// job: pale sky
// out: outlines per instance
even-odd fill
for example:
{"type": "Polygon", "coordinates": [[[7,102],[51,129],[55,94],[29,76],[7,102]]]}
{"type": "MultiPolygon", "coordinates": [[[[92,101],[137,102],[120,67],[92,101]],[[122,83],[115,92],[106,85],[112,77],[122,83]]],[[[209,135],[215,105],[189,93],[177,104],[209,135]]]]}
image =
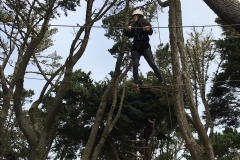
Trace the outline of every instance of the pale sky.
{"type": "MultiPolygon", "coordinates": [[[[111,56],[107,50],[112,47],[113,41],[108,39],[104,36],[105,30],[101,28],[92,28],[89,42],[85,51],[82,57],[75,66],[74,69],[81,69],[86,72],[92,71],[91,77],[96,81],[104,80],[104,79],[108,74],[111,70],[114,70],[116,59],[111,56]]],[[[215,25],[215,18],[218,16],[201,0],[181,0],[182,6],[182,12],[183,26],[188,26],[193,25],[197,26],[210,25],[215,25]]],[[[58,27],[58,33],[53,37],[54,41],[55,39],[54,46],[47,51],[42,54],[46,55],[51,53],[55,51],[64,58],[63,61],[64,61],[69,53],[69,49],[73,39],[74,39],[73,28],[67,27],[58,27]]],[[[78,8],[76,12],[68,12],[68,17],[65,17],[62,13],[62,16],[56,20],[53,20],[51,24],[56,25],[77,25],[75,24],[84,25],[85,12],[86,6],[85,8],[86,1],[81,1],[82,7],[78,8]]],[[[42,88],[45,83],[45,81],[30,79],[25,79],[25,83],[24,88],[31,89],[35,91],[35,96],[33,97],[33,101],[37,99],[42,88]]],[[[164,27],[168,27],[168,8],[164,8],[164,13],[159,13],[158,17],[160,22],[159,26],[164,27]]],[[[154,52],[156,46],[160,43],[158,29],[155,29],[156,33],[150,36],[150,43],[154,52]]],[[[161,42],[165,44],[169,42],[169,32],[167,28],[160,29],[161,42]]],[[[140,63],[140,71],[144,74],[151,70],[144,58],[142,56],[140,63]]],[[[219,27],[212,27],[215,38],[220,37],[221,31],[219,27]]],[[[102,1],[98,0],[94,2],[95,6],[101,5],[102,1]]],[[[32,77],[43,78],[35,75],[26,75],[26,77],[32,77]]],[[[186,32],[190,32],[190,28],[184,28],[184,35],[186,32]]],[[[102,21],[99,21],[93,25],[96,26],[100,26],[102,21]]],[[[156,27],[158,23],[153,23],[152,26],[156,27]]],[[[12,74],[7,72],[11,70],[7,70],[4,74],[12,74]]],[[[206,28],[206,30],[210,30],[212,28],[206,28]]],[[[133,74],[129,72],[129,75],[133,74]]]]}
{"type": "MultiPolygon", "coordinates": [[[[92,71],[92,77],[96,80],[102,80],[110,71],[114,69],[115,65],[116,59],[111,56],[107,49],[111,48],[113,44],[113,41],[108,39],[104,36],[105,30],[101,28],[92,28],[89,42],[86,50],[84,54],[77,64],[76,63],[75,70],[80,68],[84,71],[92,71]]],[[[183,22],[183,26],[196,25],[204,25],[215,24],[214,20],[217,17],[207,5],[201,0],[182,0],[183,22]]],[[[72,28],[66,28],[60,27],[58,33],[54,36],[55,42],[55,46],[51,48],[57,51],[57,53],[64,57],[68,54],[71,43],[73,39],[73,32],[72,28]]],[[[63,16],[57,20],[51,23],[54,24],[65,24],[70,25],[83,24],[81,19],[85,19],[84,14],[85,10],[80,8],[78,12],[70,12],[68,17],[63,16]]],[[[168,26],[168,8],[164,8],[164,13],[159,13],[159,26],[164,27],[168,26]]],[[[155,28],[156,33],[150,36],[150,43],[152,47],[153,51],[155,51],[155,47],[161,42],[159,40],[158,29],[155,28]]],[[[169,42],[169,32],[167,28],[160,29],[161,41],[163,43],[169,42]]],[[[140,63],[141,64],[140,69],[142,73],[145,73],[152,69],[148,65],[142,56],[140,63]]],[[[213,27],[213,32],[215,37],[219,37],[220,33],[221,33],[219,27],[213,27]]],[[[93,25],[96,26],[100,26],[102,21],[99,21],[93,25]]],[[[184,33],[189,32],[191,28],[184,28],[184,33]]],[[[153,26],[156,27],[158,23],[154,23],[153,26]]],[[[83,0],[81,3],[85,3],[83,0]]],[[[209,30],[211,28],[205,28],[209,30]]]]}
{"type": "MultiPolygon", "coordinates": [[[[111,70],[114,70],[116,59],[111,56],[107,50],[112,47],[113,41],[108,39],[104,36],[105,30],[101,28],[92,28],[89,42],[85,51],[82,57],[75,66],[74,69],[81,69],[86,72],[91,71],[92,73],[91,77],[96,81],[104,80],[104,79],[108,74],[111,70]]],[[[216,24],[214,21],[217,16],[202,0],[181,0],[182,4],[182,12],[183,26],[188,26],[192,25],[199,26],[216,24]]],[[[55,41],[53,46],[48,51],[43,53],[47,55],[55,51],[64,58],[65,62],[66,57],[69,53],[69,49],[71,44],[74,37],[73,32],[73,28],[69,27],[58,27],[58,32],[53,38],[55,41]]],[[[52,20],[51,24],[56,25],[77,25],[75,24],[84,25],[85,11],[86,7],[85,6],[86,2],[81,0],[81,6],[83,7],[77,8],[77,12],[68,12],[68,17],[62,16],[56,20],[52,20]]],[[[26,82],[24,87],[27,89],[31,89],[35,90],[36,96],[35,94],[34,99],[38,97],[43,85],[45,84],[45,81],[29,79],[26,79],[25,82],[26,82]]],[[[163,13],[159,13],[159,26],[164,27],[168,27],[168,8],[164,8],[163,13]]],[[[160,43],[158,29],[155,28],[156,33],[150,36],[150,43],[152,47],[153,52],[155,51],[155,47],[160,43]]],[[[169,42],[169,32],[167,28],[161,28],[160,30],[161,42],[165,44],[165,43],[169,42]]],[[[144,58],[142,57],[140,61],[140,71],[144,74],[151,70],[144,58]]],[[[219,27],[212,27],[214,36],[216,37],[220,37],[221,32],[219,27]]],[[[190,32],[190,28],[184,28],[184,35],[186,32],[190,32]]],[[[100,26],[102,21],[99,21],[93,25],[96,26],[100,26]]],[[[98,1],[99,3],[98,5],[95,0],[95,6],[101,5],[103,1],[98,1]]],[[[40,77],[35,75],[27,75],[27,77],[40,77]]],[[[158,26],[157,23],[151,23],[154,27],[158,26]]],[[[130,71],[129,73],[130,77],[132,74],[130,71]]],[[[207,28],[205,29],[209,30],[212,28],[207,28]]]]}

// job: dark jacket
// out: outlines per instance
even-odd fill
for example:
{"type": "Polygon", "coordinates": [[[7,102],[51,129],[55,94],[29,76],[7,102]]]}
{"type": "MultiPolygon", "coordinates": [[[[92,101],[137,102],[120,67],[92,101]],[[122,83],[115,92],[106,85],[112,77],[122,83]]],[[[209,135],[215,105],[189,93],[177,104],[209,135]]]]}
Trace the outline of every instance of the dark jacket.
{"type": "Polygon", "coordinates": [[[150,30],[146,31],[143,30],[143,27],[148,26],[152,27],[151,26],[151,25],[148,21],[143,18],[145,17],[140,17],[137,23],[132,24],[132,28],[133,27],[131,31],[126,31],[128,30],[124,29],[124,35],[128,37],[129,38],[134,38],[133,43],[134,41],[133,48],[131,49],[136,50],[143,50],[147,49],[150,45],[149,44],[149,35],[152,35],[153,33],[153,31],[151,27],[150,30]],[[142,27],[140,28],[133,28],[135,27],[142,27]]]}

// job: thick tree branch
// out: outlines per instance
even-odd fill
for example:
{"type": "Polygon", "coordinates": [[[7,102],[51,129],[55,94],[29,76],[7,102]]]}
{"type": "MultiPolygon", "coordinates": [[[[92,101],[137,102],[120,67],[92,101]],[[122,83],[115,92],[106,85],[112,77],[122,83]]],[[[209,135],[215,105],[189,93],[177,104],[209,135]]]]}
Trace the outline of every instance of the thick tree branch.
{"type": "Polygon", "coordinates": [[[42,69],[34,53],[33,55],[34,61],[36,64],[41,74],[44,78],[46,81],[51,82],[49,83],[53,86],[54,85],[48,78],[45,73],[42,69]]]}
{"type": "Polygon", "coordinates": [[[96,21],[100,20],[106,13],[109,9],[111,9],[113,5],[115,5],[117,6],[123,3],[125,1],[121,1],[117,4],[116,4],[117,0],[115,0],[112,2],[111,3],[103,12],[104,7],[102,7],[93,20],[96,21]]]}
{"type": "MultiPolygon", "coordinates": [[[[91,17],[92,13],[90,13],[91,9],[87,10],[86,19],[87,17],[85,25],[79,30],[75,38],[72,43],[70,51],[73,52],[75,47],[74,47],[79,39],[82,32],[85,30],[85,36],[83,37],[89,37],[91,27],[89,27],[89,25],[91,26],[95,22],[102,18],[105,13],[118,1],[116,0],[114,0],[110,5],[106,7],[107,3],[101,7],[101,8],[97,15],[99,15],[100,16],[96,16],[94,19],[91,19],[91,17]],[[102,11],[103,11],[103,13],[99,12],[102,11]],[[106,8],[104,11],[105,6],[106,8]]],[[[86,47],[85,44],[88,44],[84,42],[89,40],[87,39],[89,38],[84,38],[82,41],[82,45],[81,47],[76,53],[73,58],[73,63],[75,64],[82,55],[85,50],[86,47]]],[[[90,3],[87,9],[91,6],[92,6],[92,2],[88,2],[90,3]]]]}
{"type": "Polygon", "coordinates": [[[109,144],[114,156],[115,160],[120,160],[120,157],[119,157],[117,149],[115,145],[114,146],[114,142],[109,136],[107,139],[108,144],[109,144]]]}
{"type": "MultiPolygon", "coordinates": [[[[198,159],[202,159],[204,157],[207,159],[214,159],[214,154],[212,146],[209,138],[201,121],[198,112],[193,96],[193,91],[191,86],[191,82],[189,74],[189,66],[186,51],[184,47],[184,40],[182,27],[179,27],[175,30],[177,30],[177,41],[182,64],[183,76],[183,81],[186,86],[185,88],[186,92],[186,97],[188,104],[189,102],[189,107],[192,115],[194,124],[196,124],[196,129],[203,145],[204,149],[204,153],[201,153],[201,146],[197,145],[193,146],[198,148],[198,154],[195,150],[193,153],[193,148],[189,147],[188,148],[191,152],[192,155],[198,159]]],[[[176,21],[175,26],[182,26],[182,25],[181,5],[180,0],[175,0],[176,11],[175,13],[176,21]]]]}
{"type": "Polygon", "coordinates": [[[22,96],[23,88],[24,75],[25,75],[26,68],[31,57],[34,53],[36,47],[37,47],[44,37],[45,34],[48,29],[47,25],[49,22],[51,18],[52,14],[52,8],[55,1],[53,1],[51,5],[50,3],[47,13],[46,11],[46,17],[44,20],[43,25],[39,33],[39,36],[35,38],[32,39],[24,55],[23,56],[22,60],[16,73],[16,88],[14,94],[14,99],[13,97],[14,103],[14,108],[16,115],[17,120],[19,124],[19,126],[22,130],[28,141],[31,148],[33,148],[36,146],[38,139],[33,131],[33,130],[30,129],[31,127],[28,121],[25,117],[22,112],[21,100],[22,96]]]}
{"type": "Polygon", "coordinates": [[[64,66],[61,67],[52,75],[50,79],[48,79],[42,90],[38,99],[34,102],[29,110],[29,112],[30,118],[32,122],[33,128],[37,136],[38,136],[39,138],[42,133],[39,128],[40,124],[37,119],[37,113],[36,115],[37,109],[38,107],[41,102],[45,100],[56,86],[58,83],[61,77],[64,72],[63,73],[64,66]],[[54,85],[52,82],[52,80],[58,75],[60,71],[62,71],[55,83],[54,85]],[[45,93],[47,89],[50,84],[51,84],[51,86],[48,90],[46,94],[45,93]]]}
{"type": "Polygon", "coordinates": [[[108,131],[108,135],[110,133],[117,122],[120,117],[123,105],[123,103],[125,96],[126,84],[124,84],[121,98],[118,110],[117,114],[114,119],[110,125],[108,131]]]}
{"type": "Polygon", "coordinates": [[[3,102],[2,102],[3,104],[1,105],[0,116],[0,148],[1,148],[5,147],[1,145],[4,139],[3,140],[4,126],[8,113],[8,111],[10,107],[10,98],[11,92],[7,86],[7,85],[4,74],[2,66],[0,64],[0,73],[1,83],[3,94],[1,94],[2,98],[3,98],[3,102]]]}
{"type": "Polygon", "coordinates": [[[231,27],[235,28],[234,29],[240,33],[240,2],[237,0],[203,0],[218,16],[219,17],[225,22],[230,25],[239,24],[231,27]]]}
{"type": "MultiPolygon", "coordinates": [[[[122,41],[120,48],[120,53],[117,59],[117,60],[114,73],[110,82],[107,88],[103,94],[101,99],[101,103],[99,105],[98,111],[97,111],[95,120],[91,130],[89,138],[84,151],[82,155],[82,159],[89,159],[89,158],[95,142],[99,128],[103,114],[106,108],[107,102],[113,90],[116,83],[117,79],[121,73],[120,67],[121,68],[122,61],[124,54],[126,42],[126,37],[124,37],[123,36],[122,41]]],[[[126,18],[125,24],[126,26],[129,22],[128,14],[125,14],[126,18]]],[[[129,1],[127,0],[126,3],[126,8],[130,7],[129,6],[129,1]]]]}
{"type": "MultiPolygon", "coordinates": [[[[117,87],[114,87],[113,100],[111,108],[109,113],[108,114],[107,123],[105,127],[102,135],[100,140],[98,144],[95,148],[92,159],[94,160],[98,160],[97,159],[102,148],[107,138],[107,137],[110,133],[117,122],[120,116],[123,105],[123,103],[125,96],[126,85],[124,82],[123,87],[122,95],[121,97],[119,107],[117,113],[117,114],[114,119],[115,120],[112,120],[113,114],[115,110],[117,101],[117,87]]],[[[115,86],[117,86],[117,85],[127,73],[130,69],[132,65],[130,64],[126,69],[124,73],[123,72],[116,81],[115,86]]]]}
{"type": "MultiPolygon", "coordinates": [[[[174,27],[178,26],[176,25],[181,26],[181,24],[179,18],[182,18],[176,16],[181,13],[180,12],[177,8],[179,4],[177,4],[176,0],[169,0],[169,22],[170,40],[171,52],[173,71],[173,79],[174,85],[176,85],[174,88],[174,103],[178,122],[181,133],[182,136],[186,143],[186,145],[189,150],[193,159],[199,160],[199,154],[202,154],[203,152],[201,148],[196,142],[189,128],[187,121],[186,114],[184,108],[183,93],[183,89],[181,85],[178,84],[182,83],[182,74],[180,70],[180,61],[178,53],[179,53],[179,34],[182,34],[174,27]]],[[[188,86],[189,87],[192,85],[188,86]]]]}

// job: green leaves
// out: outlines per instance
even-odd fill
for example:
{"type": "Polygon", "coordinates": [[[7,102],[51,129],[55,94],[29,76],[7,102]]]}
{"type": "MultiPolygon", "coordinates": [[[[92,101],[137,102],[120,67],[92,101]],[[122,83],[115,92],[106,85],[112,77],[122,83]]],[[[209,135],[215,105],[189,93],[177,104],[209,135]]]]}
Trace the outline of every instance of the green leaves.
{"type": "Polygon", "coordinates": [[[59,0],[58,3],[58,4],[63,10],[65,15],[67,16],[67,12],[68,10],[72,11],[76,11],[76,7],[79,6],[80,6],[80,0],[59,0]]]}
{"type": "MultiPolygon", "coordinates": [[[[57,119],[58,126],[56,129],[56,140],[52,149],[59,157],[63,156],[72,159],[74,158],[79,147],[84,147],[86,143],[101,99],[100,99],[108,83],[107,81],[94,82],[91,78],[91,72],[86,73],[80,70],[76,70],[73,74],[68,88],[63,100],[57,119]],[[63,155],[64,150],[68,150],[64,153],[67,155],[63,155]]],[[[128,140],[134,140],[137,136],[141,139],[150,139],[152,129],[150,120],[156,119],[156,143],[162,139],[169,139],[167,133],[172,130],[171,125],[169,109],[173,112],[173,107],[171,104],[171,97],[170,100],[170,106],[167,104],[166,95],[159,90],[154,92],[149,88],[142,89],[140,94],[136,94],[131,88],[131,79],[127,83],[127,88],[123,106],[119,121],[116,124],[111,133],[108,137],[113,140],[119,153],[126,154],[125,151],[130,150],[130,146],[134,144],[128,140]]],[[[103,130],[106,120],[106,118],[111,106],[111,99],[107,105],[107,110],[102,120],[97,138],[99,138],[103,130]]],[[[112,155],[106,142],[102,153],[99,158],[102,157],[111,157],[112,160],[112,155]]],[[[118,89],[118,102],[120,102],[122,86],[120,85],[118,89]]],[[[147,80],[142,77],[144,82],[152,83],[151,80],[147,80]]],[[[118,104],[114,113],[114,117],[116,116],[116,112],[118,108],[118,104]]],[[[177,120],[172,116],[173,121],[177,120]]],[[[133,157],[130,153],[128,156],[133,157]]]]}
{"type": "Polygon", "coordinates": [[[217,158],[222,158],[222,160],[231,160],[232,157],[233,159],[234,152],[233,154],[233,149],[236,148],[240,148],[240,133],[236,130],[230,128],[226,128],[223,132],[224,133],[215,133],[214,135],[213,142],[212,142],[215,154],[217,158]]]}
{"type": "MultiPolygon", "coordinates": [[[[240,58],[240,49],[239,45],[240,41],[239,35],[233,28],[226,26],[222,26],[222,34],[223,38],[215,41],[218,53],[220,53],[220,59],[223,63],[220,65],[221,71],[217,73],[215,81],[218,82],[213,85],[212,89],[211,110],[211,114],[216,123],[216,124],[220,124],[224,125],[229,126],[239,127],[240,122],[239,119],[240,111],[239,107],[240,103],[239,104],[238,90],[240,86],[240,62],[239,64],[240,58]]],[[[219,24],[227,24],[217,17],[216,22],[219,24]]]]}

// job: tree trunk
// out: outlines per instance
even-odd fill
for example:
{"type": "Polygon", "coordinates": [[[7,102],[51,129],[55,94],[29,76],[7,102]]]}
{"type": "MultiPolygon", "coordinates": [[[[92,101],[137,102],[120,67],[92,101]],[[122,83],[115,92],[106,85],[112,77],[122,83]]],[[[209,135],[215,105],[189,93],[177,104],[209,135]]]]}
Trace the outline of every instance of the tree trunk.
{"type": "Polygon", "coordinates": [[[82,159],[84,159],[88,160],[93,149],[95,141],[97,136],[98,130],[102,120],[103,115],[105,111],[107,103],[112,92],[116,83],[115,83],[117,80],[118,75],[119,77],[120,71],[120,65],[118,62],[120,61],[121,63],[123,55],[120,54],[117,61],[116,69],[113,77],[112,78],[112,79],[104,93],[101,99],[101,101],[98,110],[96,114],[95,120],[91,130],[90,135],[87,142],[86,146],[82,155],[82,159]]]}
{"type": "Polygon", "coordinates": [[[118,154],[117,148],[115,147],[114,142],[111,138],[112,137],[108,137],[107,140],[108,143],[113,153],[115,160],[120,160],[120,158],[118,154]]]}
{"type": "Polygon", "coordinates": [[[233,24],[233,28],[240,33],[240,2],[237,0],[203,0],[218,16],[219,17],[228,24],[230,25],[233,24]]]}
{"type": "MultiPolygon", "coordinates": [[[[6,121],[10,106],[10,100],[11,96],[10,96],[8,88],[7,87],[5,92],[3,89],[4,94],[1,97],[3,98],[3,102],[2,107],[0,113],[0,158],[1,158],[3,154],[4,156],[4,146],[6,138],[3,136],[5,136],[4,131],[4,126],[6,121]]],[[[1,76],[3,81],[3,79],[6,77],[1,76]]],[[[3,87],[4,85],[2,84],[2,88],[5,88],[3,87]]],[[[1,72],[3,72],[2,70],[1,72]]]]}
{"type": "Polygon", "coordinates": [[[180,61],[178,53],[177,34],[176,23],[176,14],[180,14],[176,11],[176,1],[174,0],[169,0],[169,21],[170,41],[171,51],[172,63],[173,73],[174,97],[174,104],[177,118],[181,133],[186,143],[186,146],[190,152],[193,159],[196,160],[201,160],[200,155],[203,155],[203,151],[201,147],[197,144],[189,128],[185,113],[184,106],[183,95],[182,82],[182,78],[180,67],[180,61]]]}
{"type": "MultiPolygon", "coordinates": [[[[125,96],[125,83],[119,106],[118,112],[114,120],[112,120],[114,111],[116,106],[117,98],[117,87],[114,87],[113,101],[112,104],[110,111],[108,114],[107,122],[101,137],[100,140],[95,148],[93,153],[92,156],[92,160],[97,160],[103,146],[106,140],[112,129],[118,120],[120,116],[124,98],[125,96]]],[[[113,86],[115,86],[125,77],[127,73],[130,69],[131,67],[131,63],[128,67],[127,65],[125,72],[124,70],[124,73],[118,72],[121,66],[117,66],[121,64],[122,60],[124,53],[125,53],[126,41],[127,40],[125,36],[122,36],[122,41],[120,49],[120,54],[118,55],[122,55],[117,60],[117,65],[116,63],[117,70],[115,68],[115,74],[117,77],[117,79],[111,82],[115,85],[113,86]]],[[[125,26],[128,24],[129,20],[128,15],[129,15],[127,11],[125,16],[126,18],[125,26]]],[[[125,9],[129,8],[129,0],[127,0],[125,9]]],[[[109,98],[105,99],[106,100],[110,99],[109,98]]],[[[97,128],[99,128],[98,125],[97,128]]],[[[108,91],[111,92],[113,91],[108,91]]],[[[100,121],[101,123],[101,118],[100,121]]],[[[106,103],[105,101],[104,103],[106,103]]],[[[104,114],[104,111],[103,112],[104,114]]]]}
{"type": "Polygon", "coordinates": [[[146,156],[146,160],[152,160],[153,158],[153,156],[155,148],[155,139],[154,139],[156,135],[156,120],[154,119],[153,121],[149,121],[152,123],[152,133],[150,137],[149,144],[147,141],[146,143],[148,143],[147,146],[148,146],[145,152],[146,156]]]}
{"type": "Polygon", "coordinates": [[[234,148],[234,156],[233,160],[239,160],[240,156],[239,152],[238,154],[238,149],[236,148],[234,148]]]}
{"type": "MultiPolygon", "coordinates": [[[[116,115],[114,119],[115,120],[112,120],[114,111],[115,111],[117,99],[117,89],[116,87],[114,92],[113,99],[113,104],[108,114],[107,122],[101,137],[92,155],[92,160],[97,160],[100,153],[104,144],[107,139],[108,136],[111,132],[113,128],[118,120],[120,116],[123,105],[123,103],[125,96],[125,92],[126,88],[125,84],[122,85],[124,85],[122,93],[118,110],[116,115]]],[[[123,77],[125,77],[127,73],[130,69],[132,65],[130,64],[126,69],[119,77],[115,83],[116,86],[120,81],[121,81],[123,77]]]]}
{"type": "Polygon", "coordinates": [[[46,83],[41,92],[38,99],[32,105],[29,112],[31,123],[29,121],[25,116],[22,110],[22,104],[21,102],[23,90],[23,86],[24,78],[27,66],[29,63],[30,58],[34,55],[34,51],[38,45],[42,40],[48,28],[49,21],[52,16],[52,8],[56,1],[51,1],[51,4],[48,9],[41,29],[40,30],[39,36],[32,40],[24,53],[22,60],[16,73],[16,87],[13,98],[14,102],[14,110],[16,114],[16,118],[18,122],[21,129],[26,137],[30,147],[29,160],[43,160],[47,157],[52,141],[52,132],[56,116],[66,90],[70,81],[74,65],[76,64],[83,54],[87,46],[89,39],[91,27],[96,21],[100,20],[105,13],[118,1],[115,0],[111,3],[106,3],[109,1],[105,1],[99,12],[93,15],[93,4],[94,0],[88,0],[87,5],[85,23],[82,28],[80,27],[72,43],[70,50],[69,55],[65,62],[65,64],[56,71],[46,83]],[[38,107],[43,100],[48,96],[50,92],[45,92],[49,86],[51,81],[60,71],[64,70],[64,77],[58,88],[56,95],[51,105],[46,107],[47,109],[46,116],[43,120],[44,124],[38,126],[38,123],[41,124],[41,119],[36,118],[38,107]],[[80,39],[81,35],[83,37],[81,41],[80,39]]]}
{"type": "Polygon", "coordinates": [[[203,155],[206,159],[210,160],[214,160],[214,154],[210,139],[209,138],[203,125],[200,119],[196,105],[194,100],[192,87],[189,72],[189,66],[187,56],[184,45],[184,40],[182,28],[182,22],[181,5],[180,0],[176,0],[176,17],[177,35],[179,52],[181,56],[182,67],[183,73],[183,80],[185,87],[186,93],[186,97],[188,102],[192,117],[194,117],[193,120],[194,125],[197,131],[204,148],[205,155],[203,155]]]}

